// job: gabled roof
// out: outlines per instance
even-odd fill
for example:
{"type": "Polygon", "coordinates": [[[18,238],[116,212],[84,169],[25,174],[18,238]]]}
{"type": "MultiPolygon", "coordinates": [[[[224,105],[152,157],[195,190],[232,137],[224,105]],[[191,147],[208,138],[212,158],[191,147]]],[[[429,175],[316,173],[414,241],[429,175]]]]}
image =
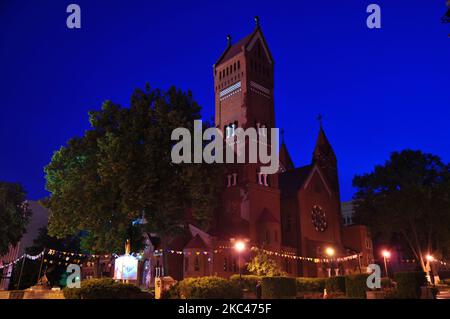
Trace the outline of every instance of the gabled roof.
{"type": "Polygon", "coordinates": [[[234,57],[242,52],[244,52],[247,47],[251,42],[256,35],[259,34],[262,40],[264,46],[268,54],[270,60],[273,61],[273,59],[268,47],[261,29],[258,25],[252,33],[251,33],[234,44],[227,46],[227,47],[216,62],[215,65],[216,66],[234,57]]]}
{"type": "Polygon", "coordinates": [[[191,249],[195,248],[202,249],[206,249],[207,247],[207,246],[199,234],[198,234],[192,238],[187,244],[184,248],[187,249],[191,249]]]}
{"type": "Polygon", "coordinates": [[[269,211],[267,208],[264,208],[261,213],[257,221],[257,223],[277,223],[280,221],[274,217],[269,211]]]}

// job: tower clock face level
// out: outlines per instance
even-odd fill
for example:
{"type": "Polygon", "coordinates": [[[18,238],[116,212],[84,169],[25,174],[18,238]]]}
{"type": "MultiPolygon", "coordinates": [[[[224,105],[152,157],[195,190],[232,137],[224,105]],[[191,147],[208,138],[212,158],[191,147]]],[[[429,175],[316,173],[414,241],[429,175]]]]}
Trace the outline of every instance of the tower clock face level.
{"type": "Polygon", "coordinates": [[[325,213],[321,207],[317,205],[314,205],[311,211],[311,213],[312,223],[315,228],[315,230],[319,232],[323,232],[326,230],[327,226],[326,216],[325,213]]]}

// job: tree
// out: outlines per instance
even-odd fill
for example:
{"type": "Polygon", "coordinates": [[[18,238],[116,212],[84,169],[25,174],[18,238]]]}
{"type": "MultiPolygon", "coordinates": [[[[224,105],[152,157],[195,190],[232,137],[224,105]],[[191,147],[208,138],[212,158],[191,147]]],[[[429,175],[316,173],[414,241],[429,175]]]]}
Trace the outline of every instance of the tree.
{"type": "Polygon", "coordinates": [[[253,274],[259,276],[283,276],[286,274],[280,270],[275,260],[271,258],[268,254],[261,250],[257,250],[256,254],[248,264],[247,267],[248,271],[253,274]]]}
{"type": "Polygon", "coordinates": [[[358,189],[354,197],[356,203],[355,212],[355,217],[357,221],[369,226],[374,237],[388,241],[395,237],[401,238],[405,245],[419,262],[423,270],[427,272],[426,254],[431,253],[442,258],[449,258],[450,236],[450,166],[443,163],[439,157],[419,151],[406,150],[392,153],[389,160],[383,165],[376,166],[373,172],[355,177],[352,184],[358,189]]]}
{"type": "Polygon", "coordinates": [[[9,245],[15,246],[20,241],[28,223],[31,215],[31,210],[26,202],[26,193],[22,186],[16,183],[0,182],[0,257],[9,251],[9,245]]]}
{"type": "Polygon", "coordinates": [[[104,103],[101,110],[89,112],[91,127],[81,138],[72,138],[68,144],[55,153],[50,164],[45,169],[47,182],[46,186],[52,195],[45,202],[51,213],[49,224],[49,235],[60,237],[75,234],[82,230],[88,234],[82,241],[82,246],[92,252],[123,252],[123,243],[133,233],[132,244],[134,249],[141,242],[139,232],[144,231],[158,232],[165,246],[170,238],[181,232],[186,220],[186,212],[188,208],[197,224],[207,228],[217,205],[222,176],[218,165],[196,164],[173,164],[171,160],[171,150],[176,141],[171,140],[172,129],[184,127],[192,131],[194,120],[200,118],[200,107],[194,100],[190,92],[185,93],[172,87],[167,91],[152,90],[148,85],[145,90],[136,89],[131,98],[131,105],[128,109],[108,101],[104,103]],[[132,221],[144,216],[148,224],[131,227],[132,221]]]}

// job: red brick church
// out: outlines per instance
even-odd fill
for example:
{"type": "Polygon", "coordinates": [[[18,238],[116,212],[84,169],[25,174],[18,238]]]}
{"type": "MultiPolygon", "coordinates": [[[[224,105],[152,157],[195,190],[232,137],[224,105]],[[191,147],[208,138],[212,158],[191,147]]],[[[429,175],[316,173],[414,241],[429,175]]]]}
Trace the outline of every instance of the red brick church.
{"type": "MultiPolygon", "coordinates": [[[[187,225],[186,237],[175,239],[166,251],[169,261],[165,274],[177,278],[215,275],[227,277],[238,272],[239,264],[245,274],[245,263],[255,253],[249,249],[243,253],[241,259],[232,247],[233,239],[247,240],[247,247],[262,247],[276,259],[282,270],[293,276],[322,277],[358,271],[372,261],[371,242],[364,226],[343,227],[340,206],[340,198],[336,155],[321,126],[309,165],[296,168],[283,141],[279,150],[280,169],[278,173],[271,175],[260,174],[260,164],[227,164],[227,172],[223,180],[224,186],[221,207],[216,216],[213,228],[206,232],[191,224],[187,225]],[[324,262],[327,247],[334,249],[336,261],[324,262]],[[360,253],[361,257],[344,261],[337,259],[360,253]]],[[[228,36],[228,45],[214,65],[215,113],[215,125],[226,133],[226,139],[233,138],[232,132],[235,127],[276,128],[274,106],[274,60],[257,20],[256,26],[253,32],[233,45],[228,36]]],[[[162,261],[158,259],[152,261],[156,267],[162,266],[162,261]]]]}

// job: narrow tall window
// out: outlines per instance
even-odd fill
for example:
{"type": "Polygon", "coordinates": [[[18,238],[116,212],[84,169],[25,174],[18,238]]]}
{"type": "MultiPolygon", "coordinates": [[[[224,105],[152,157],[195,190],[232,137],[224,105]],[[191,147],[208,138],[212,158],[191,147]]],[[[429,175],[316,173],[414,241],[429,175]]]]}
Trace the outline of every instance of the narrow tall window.
{"type": "Polygon", "coordinates": [[[227,176],[227,188],[231,187],[232,183],[231,185],[231,177],[232,177],[229,173],[227,176]]]}
{"type": "Polygon", "coordinates": [[[199,257],[197,254],[195,257],[194,269],[195,271],[199,271],[200,270],[200,266],[199,257]]]}
{"type": "Polygon", "coordinates": [[[257,172],[257,182],[259,185],[263,185],[262,174],[261,172],[257,172]]]}
{"type": "Polygon", "coordinates": [[[236,186],[237,184],[237,173],[233,173],[232,175],[233,177],[233,181],[232,186],[236,186]]]}

